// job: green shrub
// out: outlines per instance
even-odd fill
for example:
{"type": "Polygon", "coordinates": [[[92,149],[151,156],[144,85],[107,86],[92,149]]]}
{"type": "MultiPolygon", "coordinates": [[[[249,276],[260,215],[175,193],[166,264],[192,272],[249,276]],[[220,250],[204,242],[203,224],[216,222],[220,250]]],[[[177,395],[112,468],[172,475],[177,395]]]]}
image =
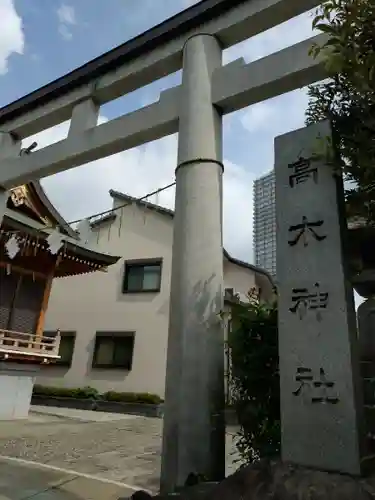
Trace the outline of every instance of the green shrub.
{"type": "Polygon", "coordinates": [[[105,394],[101,394],[94,388],[88,386],[81,388],[64,388],[35,385],[32,394],[49,397],[59,397],[83,399],[100,400],[119,402],[139,403],[150,404],[158,404],[162,402],[162,400],[158,395],[146,393],[126,393],[111,391],[106,392],[105,394]]]}
{"type": "Polygon", "coordinates": [[[229,378],[229,386],[231,393],[231,406],[235,409],[240,426],[240,430],[236,437],[236,446],[242,459],[246,464],[256,461],[261,458],[279,456],[281,447],[280,406],[277,319],[277,307],[276,303],[272,305],[261,304],[253,291],[248,294],[248,302],[244,303],[239,302],[232,304],[231,319],[231,326],[228,336],[228,344],[231,364],[229,378]]]}
{"type": "Polygon", "coordinates": [[[100,399],[100,395],[98,391],[94,388],[90,387],[78,388],[65,388],[45,386],[38,385],[34,385],[33,392],[34,395],[38,395],[50,397],[64,397],[68,398],[89,399],[100,399]]]}
{"type": "Polygon", "coordinates": [[[72,396],[73,398],[82,399],[91,399],[96,400],[101,399],[101,396],[98,390],[89,386],[86,386],[82,388],[77,388],[72,390],[72,396]]]}
{"type": "Polygon", "coordinates": [[[34,385],[33,392],[33,394],[38,395],[44,396],[59,397],[73,397],[72,394],[73,389],[68,388],[50,387],[38,385],[34,385]]]}
{"type": "Polygon", "coordinates": [[[134,403],[157,404],[161,403],[162,399],[158,395],[147,393],[131,393],[121,392],[109,391],[103,394],[103,399],[107,401],[120,402],[134,403]]]}

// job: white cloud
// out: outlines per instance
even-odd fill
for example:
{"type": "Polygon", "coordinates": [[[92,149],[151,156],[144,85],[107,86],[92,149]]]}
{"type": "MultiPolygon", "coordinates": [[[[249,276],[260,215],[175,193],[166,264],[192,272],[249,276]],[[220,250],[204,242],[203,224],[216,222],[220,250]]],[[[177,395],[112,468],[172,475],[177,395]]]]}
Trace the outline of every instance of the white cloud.
{"type": "Polygon", "coordinates": [[[23,54],[24,50],[24,35],[22,27],[22,19],[17,13],[13,0],[0,0],[0,17],[1,21],[0,40],[0,75],[4,74],[8,71],[9,57],[14,53],[23,54]]]}
{"type": "Polygon", "coordinates": [[[67,25],[63,24],[60,24],[58,30],[63,39],[67,40],[68,41],[72,39],[73,37],[73,36],[67,25]]]}
{"type": "Polygon", "coordinates": [[[76,18],[75,11],[74,7],[70,6],[66,4],[62,4],[57,11],[57,16],[59,21],[59,25],[58,29],[61,36],[66,40],[71,40],[73,36],[71,30],[72,26],[76,25],[76,18]]]}
{"type": "Polygon", "coordinates": [[[224,244],[227,250],[236,257],[248,262],[253,262],[253,183],[255,176],[250,170],[226,160],[225,165],[223,192],[223,210],[224,244]]]}
{"type": "Polygon", "coordinates": [[[303,89],[294,91],[272,99],[258,103],[240,112],[238,118],[245,129],[250,132],[262,134],[262,140],[268,140],[284,133],[303,126],[305,118],[305,114],[308,104],[307,90],[303,89]]]}
{"type": "Polygon", "coordinates": [[[65,24],[72,25],[76,24],[76,20],[75,11],[73,7],[65,4],[62,4],[57,11],[57,14],[60,22],[65,24]]]}
{"type": "Polygon", "coordinates": [[[250,107],[244,112],[241,115],[240,120],[243,126],[250,132],[268,132],[274,135],[274,123],[271,118],[278,118],[279,109],[275,110],[275,109],[270,102],[265,101],[256,104],[250,107]]]}
{"type": "MultiPolygon", "coordinates": [[[[302,88],[253,105],[234,114],[232,121],[240,124],[247,139],[247,143],[252,144],[248,148],[247,156],[250,164],[256,173],[257,177],[265,174],[273,168],[274,162],[274,139],[278,136],[300,128],[305,125],[306,111],[309,101],[306,88],[302,88]]],[[[242,136],[241,132],[237,135],[242,136]]]]}
{"type": "Polygon", "coordinates": [[[199,2],[201,0],[183,0],[183,8],[186,8],[190,7],[195,4],[199,2]]]}

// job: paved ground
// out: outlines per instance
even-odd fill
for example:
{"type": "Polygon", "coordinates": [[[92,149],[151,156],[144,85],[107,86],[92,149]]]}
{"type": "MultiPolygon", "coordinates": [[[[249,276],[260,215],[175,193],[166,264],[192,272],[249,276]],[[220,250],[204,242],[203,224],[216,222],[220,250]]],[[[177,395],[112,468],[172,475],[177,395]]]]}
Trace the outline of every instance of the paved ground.
{"type": "Polygon", "coordinates": [[[28,464],[26,464],[0,459],[0,500],[103,500],[116,500],[120,497],[129,497],[134,491],[133,489],[117,484],[80,476],[73,473],[68,473],[28,464]]]}
{"type": "MultiPolygon", "coordinates": [[[[90,500],[111,500],[120,496],[127,496],[140,487],[150,491],[157,491],[159,480],[162,420],[158,419],[87,411],[34,407],[33,412],[27,421],[0,422],[0,456],[10,458],[0,458],[0,500],[27,500],[31,497],[35,500],[73,500],[79,498],[90,500]],[[31,467],[30,462],[41,465],[31,467]]],[[[227,472],[234,470],[231,440],[232,436],[228,435],[227,472]]]]}

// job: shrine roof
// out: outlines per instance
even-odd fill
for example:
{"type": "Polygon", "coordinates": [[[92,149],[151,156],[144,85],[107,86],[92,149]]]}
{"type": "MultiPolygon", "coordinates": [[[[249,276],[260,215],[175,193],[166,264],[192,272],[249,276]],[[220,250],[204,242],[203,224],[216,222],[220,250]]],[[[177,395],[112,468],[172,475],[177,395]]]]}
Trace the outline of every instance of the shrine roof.
{"type": "MultiPolygon", "coordinates": [[[[24,232],[33,237],[45,240],[55,230],[40,223],[21,213],[8,208],[5,213],[3,222],[4,226],[9,226],[16,231],[24,232]]],[[[121,257],[103,253],[85,244],[77,238],[77,232],[74,237],[62,234],[62,242],[63,240],[65,250],[83,259],[99,263],[103,266],[107,266],[115,264],[121,257]]]]}
{"type": "Polygon", "coordinates": [[[52,218],[54,219],[61,230],[70,236],[76,238],[78,234],[74,230],[61,215],[50,201],[39,181],[33,181],[28,184],[30,188],[34,190],[36,194],[52,218]]]}
{"type": "Polygon", "coordinates": [[[18,186],[10,190],[10,194],[8,202],[8,208],[13,208],[14,211],[25,213],[33,219],[41,222],[48,226],[58,226],[62,233],[77,239],[78,235],[76,232],[61,215],[50,201],[39,181],[34,181],[21,186],[18,186]]]}

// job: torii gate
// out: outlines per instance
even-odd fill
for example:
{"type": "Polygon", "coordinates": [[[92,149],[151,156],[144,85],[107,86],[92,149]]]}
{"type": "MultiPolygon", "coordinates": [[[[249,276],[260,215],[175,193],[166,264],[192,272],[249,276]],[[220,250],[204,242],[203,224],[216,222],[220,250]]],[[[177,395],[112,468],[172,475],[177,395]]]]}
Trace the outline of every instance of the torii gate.
{"type": "Polygon", "coordinates": [[[222,50],[318,6],[320,0],[204,0],[150,30],[0,110],[0,185],[3,190],[0,206],[0,224],[4,213],[6,196],[4,190],[21,184],[55,174],[179,131],[171,293],[161,487],[164,492],[182,485],[190,472],[201,473],[214,480],[224,476],[225,442],[223,415],[223,327],[217,318],[223,302],[222,233],[222,115],[323,79],[326,75],[321,59],[314,60],[307,54],[313,43],[323,43],[323,36],[314,37],[247,65],[242,57],[222,67],[222,50]],[[182,84],[161,93],[159,101],[101,125],[96,124],[101,105],[176,71],[183,67],[182,84]],[[22,139],[71,118],[68,138],[27,155],[19,156],[22,139]]]}

